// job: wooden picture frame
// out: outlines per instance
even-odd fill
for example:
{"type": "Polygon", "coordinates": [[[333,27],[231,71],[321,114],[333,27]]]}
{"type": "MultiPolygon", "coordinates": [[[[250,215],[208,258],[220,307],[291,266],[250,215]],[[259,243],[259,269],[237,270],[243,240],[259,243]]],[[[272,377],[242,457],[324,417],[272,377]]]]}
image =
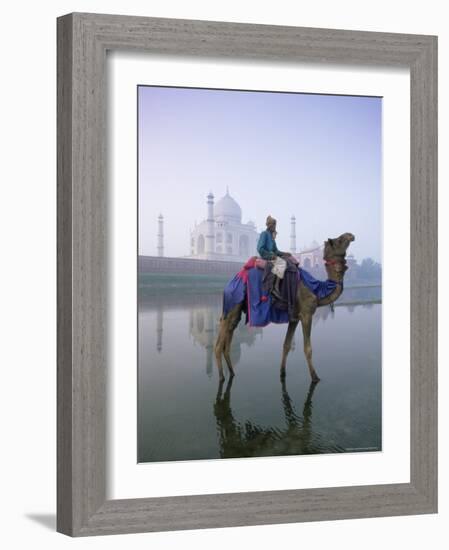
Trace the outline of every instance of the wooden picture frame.
{"type": "Polygon", "coordinates": [[[429,36],[121,16],[75,13],[58,18],[58,382],[57,531],[74,536],[238,526],[397,515],[435,513],[437,509],[437,37],[429,36]],[[107,297],[107,198],[105,129],[106,113],[106,51],[115,50],[237,58],[401,66],[409,67],[411,78],[411,227],[411,412],[411,474],[409,483],[117,500],[106,500],[106,400],[105,389],[108,361],[106,335],[107,297]]]}

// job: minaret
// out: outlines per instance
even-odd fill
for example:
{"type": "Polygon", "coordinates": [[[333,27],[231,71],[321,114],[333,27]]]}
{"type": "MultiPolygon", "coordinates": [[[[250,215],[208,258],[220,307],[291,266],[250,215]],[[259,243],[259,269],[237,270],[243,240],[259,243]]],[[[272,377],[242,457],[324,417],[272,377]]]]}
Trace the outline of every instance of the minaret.
{"type": "Polygon", "coordinates": [[[164,221],[162,214],[160,214],[158,218],[158,232],[157,237],[158,243],[157,248],[159,258],[164,256],[164,245],[163,224],[163,219],[164,221]]]}
{"type": "Polygon", "coordinates": [[[207,196],[207,233],[206,237],[205,248],[206,258],[210,259],[215,251],[215,239],[214,216],[214,196],[211,191],[207,196]]]}
{"type": "Polygon", "coordinates": [[[291,225],[290,246],[290,251],[292,254],[296,254],[296,219],[294,215],[292,215],[291,220],[291,225]]]}

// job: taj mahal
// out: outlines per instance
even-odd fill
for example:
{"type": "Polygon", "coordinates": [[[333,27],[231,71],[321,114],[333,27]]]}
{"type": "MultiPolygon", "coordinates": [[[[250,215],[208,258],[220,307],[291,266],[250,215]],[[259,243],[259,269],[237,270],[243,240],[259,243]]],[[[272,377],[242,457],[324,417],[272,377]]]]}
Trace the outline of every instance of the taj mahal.
{"type": "MultiPolygon", "coordinates": [[[[250,256],[256,255],[259,233],[253,220],[249,220],[245,223],[242,222],[242,210],[240,206],[227,189],[226,194],[216,202],[213,193],[209,192],[206,198],[206,218],[199,223],[195,223],[194,227],[190,230],[190,253],[185,258],[204,260],[216,260],[236,262],[246,262],[250,256]]],[[[296,256],[305,268],[313,268],[322,264],[322,247],[315,242],[298,252],[296,246],[296,219],[293,214],[290,219],[290,243],[289,252],[296,256]]],[[[164,219],[161,213],[158,219],[157,252],[159,257],[164,257],[164,219]]]]}
{"type": "Polygon", "coordinates": [[[250,220],[242,224],[242,211],[240,206],[230,194],[228,188],[226,194],[214,204],[214,196],[211,191],[207,196],[207,218],[194,226],[190,233],[190,257],[200,259],[213,259],[229,261],[245,261],[255,252],[259,235],[254,222],[250,220]]]}

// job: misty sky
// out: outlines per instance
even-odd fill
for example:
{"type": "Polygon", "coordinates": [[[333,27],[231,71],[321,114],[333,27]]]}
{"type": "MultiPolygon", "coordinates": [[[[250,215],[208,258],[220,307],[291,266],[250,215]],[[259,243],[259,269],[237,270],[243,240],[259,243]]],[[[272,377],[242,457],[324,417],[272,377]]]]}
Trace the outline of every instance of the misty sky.
{"type": "Polygon", "coordinates": [[[157,215],[164,214],[165,256],[184,256],[189,254],[189,231],[195,223],[206,218],[206,195],[212,190],[216,201],[226,193],[226,186],[242,208],[244,222],[253,219],[259,232],[264,229],[265,218],[269,213],[278,220],[277,246],[282,250],[289,250],[290,218],[294,213],[297,220],[297,248],[349,231],[355,234],[356,240],[351,246],[351,251],[359,261],[368,255],[381,262],[381,98],[286,93],[153,87],[139,86],[138,90],[139,166],[139,254],[156,255],[157,215]]]}

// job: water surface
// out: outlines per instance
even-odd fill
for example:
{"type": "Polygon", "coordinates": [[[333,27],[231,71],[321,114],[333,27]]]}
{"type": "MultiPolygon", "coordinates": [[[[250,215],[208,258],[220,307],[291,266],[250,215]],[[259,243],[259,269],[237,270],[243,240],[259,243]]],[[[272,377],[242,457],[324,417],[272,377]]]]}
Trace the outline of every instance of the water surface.
{"type": "Polygon", "coordinates": [[[281,350],[287,325],[271,325],[263,329],[251,328],[241,322],[234,335],[231,353],[237,374],[233,380],[219,385],[213,350],[221,309],[221,293],[199,295],[174,290],[168,294],[141,298],[139,314],[138,431],[138,462],[185,460],[288,455],[381,450],[381,305],[373,303],[335,307],[334,313],[329,307],[319,308],[314,318],[312,333],[314,365],[321,379],[319,384],[311,385],[306,362],[302,349],[302,333],[299,325],[288,360],[286,382],[281,384],[279,369],[281,350]]]}

